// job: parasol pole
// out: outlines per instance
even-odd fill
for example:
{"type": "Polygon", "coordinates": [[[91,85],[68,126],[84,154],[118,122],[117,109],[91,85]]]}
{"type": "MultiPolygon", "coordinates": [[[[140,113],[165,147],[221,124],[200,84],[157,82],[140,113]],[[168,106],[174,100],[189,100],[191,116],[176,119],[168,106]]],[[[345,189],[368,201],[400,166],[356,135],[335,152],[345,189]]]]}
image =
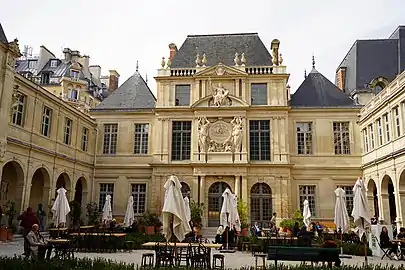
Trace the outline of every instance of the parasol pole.
{"type": "MultiPolygon", "coordinates": [[[[363,243],[364,247],[365,265],[367,266],[368,265],[367,250],[367,240],[366,231],[365,231],[362,237],[364,237],[363,243]]],[[[362,226],[364,229],[364,220],[365,219],[361,218],[362,222],[362,226]]]]}
{"type": "Polygon", "coordinates": [[[342,228],[339,228],[340,232],[341,248],[340,246],[341,251],[341,255],[343,255],[343,238],[342,234],[343,236],[342,228]]]}

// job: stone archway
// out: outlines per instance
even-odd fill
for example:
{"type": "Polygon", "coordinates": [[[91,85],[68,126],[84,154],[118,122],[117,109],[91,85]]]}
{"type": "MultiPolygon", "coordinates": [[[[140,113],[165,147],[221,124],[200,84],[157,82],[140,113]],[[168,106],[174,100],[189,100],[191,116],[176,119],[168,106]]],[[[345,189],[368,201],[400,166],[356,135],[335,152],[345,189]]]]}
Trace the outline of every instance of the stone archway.
{"type": "Polygon", "coordinates": [[[57,177],[55,193],[54,198],[56,199],[57,194],[57,190],[62,187],[66,189],[66,195],[69,201],[70,201],[70,179],[67,173],[64,173],[60,174],[58,178],[57,177]]]}
{"type": "Polygon", "coordinates": [[[181,188],[182,196],[183,198],[188,197],[190,199],[191,190],[189,186],[186,182],[181,182],[181,188]]]}
{"type": "MultiPolygon", "coordinates": [[[[370,209],[370,214],[375,217],[379,218],[379,209],[377,191],[377,186],[374,180],[372,179],[371,178],[368,182],[367,187],[367,196],[368,202],[370,209]]],[[[352,214],[350,213],[349,213],[350,215],[352,214]]]]}
{"type": "Polygon", "coordinates": [[[394,185],[392,180],[390,176],[386,175],[385,174],[381,182],[381,193],[382,203],[383,209],[382,209],[384,216],[384,221],[389,224],[390,224],[396,220],[396,205],[395,200],[394,185]]]}
{"type": "Polygon", "coordinates": [[[87,187],[87,183],[85,178],[84,177],[80,177],[77,181],[75,187],[74,200],[80,204],[82,206],[86,205],[87,203],[87,191],[88,193],[87,187]]]}
{"type": "Polygon", "coordinates": [[[225,182],[215,182],[209,187],[208,196],[208,227],[215,227],[219,226],[220,222],[220,213],[223,201],[223,199],[222,195],[226,188],[229,188],[231,191],[231,187],[225,182]]]}
{"type": "Polygon", "coordinates": [[[404,169],[401,173],[399,179],[399,186],[398,184],[399,190],[399,197],[398,195],[400,206],[401,204],[401,211],[400,215],[402,223],[403,224],[405,216],[404,214],[405,208],[405,167],[404,169]]]}
{"type": "Polygon", "coordinates": [[[272,191],[270,186],[265,183],[257,183],[252,186],[250,194],[251,200],[250,206],[251,218],[252,223],[256,222],[260,223],[263,228],[263,225],[267,226],[270,221],[272,217],[273,210],[272,205],[272,191]]]}
{"type": "Polygon", "coordinates": [[[5,205],[9,200],[15,202],[15,209],[18,215],[18,213],[22,212],[21,206],[23,195],[24,177],[24,173],[22,168],[18,162],[14,161],[10,161],[3,166],[2,170],[2,174],[0,188],[0,205],[5,205]]]}
{"type": "Polygon", "coordinates": [[[42,204],[46,210],[46,208],[48,204],[49,193],[50,183],[50,178],[49,174],[46,169],[42,168],[40,168],[35,171],[32,178],[31,183],[30,197],[29,204],[33,209],[35,212],[37,209],[39,204],[42,204]]]}

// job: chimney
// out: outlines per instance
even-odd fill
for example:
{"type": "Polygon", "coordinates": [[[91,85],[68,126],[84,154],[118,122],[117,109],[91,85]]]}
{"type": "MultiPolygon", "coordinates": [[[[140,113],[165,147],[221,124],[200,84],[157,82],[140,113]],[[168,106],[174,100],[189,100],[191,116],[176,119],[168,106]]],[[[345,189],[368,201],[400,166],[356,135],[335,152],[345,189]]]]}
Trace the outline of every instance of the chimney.
{"type": "Polygon", "coordinates": [[[94,78],[100,79],[101,73],[101,67],[98,65],[92,65],[88,67],[90,68],[89,69],[92,74],[94,78]]]}
{"type": "Polygon", "coordinates": [[[86,77],[90,77],[89,62],[90,57],[88,55],[84,55],[78,59],[79,62],[82,66],[82,70],[84,73],[86,77]]]}
{"type": "Polygon", "coordinates": [[[68,48],[64,48],[63,52],[64,56],[64,60],[67,62],[71,60],[72,58],[72,51],[68,48]]]}
{"type": "Polygon", "coordinates": [[[77,62],[79,60],[80,56],[80,52],[76,50],[75,51],[71,51],[71,58],[72,62],[77,62]]]}
{"type": "Polygon", "coordinates": [[[174,43],[170,43],[169,45],[170,51],[170,57],[169,55],[170,60],[174,60],[173,59],[175,56],[178,50],[176,45],[174,43]]]}
{"type": "Polygon", "coordinates": [[[108,90],[110,93],[114,91],[118,88],[119,80],[120,75],[119,74],[116,70],[109,70],[109,83],[108,90]]]}

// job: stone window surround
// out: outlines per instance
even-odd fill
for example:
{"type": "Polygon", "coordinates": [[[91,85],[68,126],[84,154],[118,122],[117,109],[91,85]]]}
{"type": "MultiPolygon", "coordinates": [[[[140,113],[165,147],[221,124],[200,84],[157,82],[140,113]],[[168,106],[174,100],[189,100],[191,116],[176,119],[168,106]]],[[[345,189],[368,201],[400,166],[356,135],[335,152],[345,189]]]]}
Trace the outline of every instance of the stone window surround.
{"type": "Polygon", "coordinates": [[[11,122],[13,124],[22,127],[24,127],[26,108],[26,104],[27,96],[23,93],[19,91],[18,92],[18,104],[13,110],[11,122]],[[21,114],[21,123],[18,123],[18,119],[17,115],[20,114],[21,114]]]}
{"type": "Polygon", "coordinates": [[[192,90],[191,84],[176,84],[174,87],[174,106],[182,107],[187,106],[185,107],[190,106],[191,100],[191,88],[192,90]],[[176,102],[178,95],[177,91],[182,92],[178,94],[184,95],[186,93],[180,91],[186,91],[186,87],[188,87],[188,103],[187,100],[180,100],[179,98],[179,104],[176,102]]]}
{"type": "Polygon", "coordinates": [[[110,194],[111,196],[111,208],[114,209],[114,199],[115,185],[115,181],[105,181],[101,182],[98,182],[98,202],[99,212],[102,212],[104,204],[105,204],[105,197],[104,197],[102,201],[102,195],[106,195],[110,194]],[[112,185],[112,191],[101,191],[102,184],[106,186],[104,187],[108,187],[108,185],[112,185]]]}
{"type": "Polygon", "coordinates": [[[148,202],[148,194],[149,190],[148,183],[144,181],[136,182],[138,181],[131,181],[129,184],[130,197],[131,196],[133,196],[133,204],[134,212],[135,216],[140,216],[150,208],[148,202]],[[144,207],[144,211],[142,212],[138,211],[141,207],[138,205],[139,201],[140,200],[136,200],[136,196],[134,195],[138,192],[133,192],[133,189],[135,185],[144,185],[145,187],[145,192],[141,192],[138,194],[144,194],[145,196],[144,207]]]}
{"type": "Polygon", "coordinates": [[[73,126],[73,122],[70,118],[66,117],[65,116],[64,129],[64,136],[63,140],[64,144],[69,145],[71,144],[72,130],[73,126]]]}
{"type": "Polygon", "coordinates": [[[111,123],[107,122],[109,123],[103,123],[103,129],[102,136],[103,134],[102,147],[102,151],[103,155],[115,155],[117,150],[118,141],[119,127],[119,123],[111,123]],[[106,143],[105,140],[105,130],[106,126],[110,126],[108,148],[106,152],[105,143],[106,143]],[[115,147],[112,147],[112,138],[114,134],[112,133],[116,133],[115,143],[115,147]],[[116,126],[116,132],[112,132],[111,130],[115,124],[116,126]],[[112,151],[112,148],[115,148],[115,151],[112,151]]]}
{"type": "Polygon", "coordinates": [[[142,122],[138,122],[140,123],[134,123],[134,138],[133,142],[134,144],[133,151],[134,155],[147,155],[149,151],[149,145],[150,141],[149,139],[151,134],[150,133],[150,127],[151,127],[150,123],[142,122]],[[143,126],[146,125],[147,127],[147,132],[139,131],[138,133],[136,130],[137,126],[143,126]],[[137,148],[136,141],[137,135],[139,135],[139,144],[137,148]],[[146,141],[146,146],[144,145],[144,141],[146,141]],[[134,150],[139,150],[138,152],[134,150]],[[146,149],[143,148],[147,147],[146,148],[146,149]]]}
{"type": "Polygon", "coordinates": [[[52,122],[52,118],[53,110],[49,107],[45,105],[43,105],[42,116],[40,134],[46,137],[50,137],[51,131],[52,122]],[[45,131],[45,125],[47,125],[46,133],[45,131]],[[47,123],[46,122],[45,124],[46,120],[48,120],[47,123]],[[45,113],[48,112],[50,113],[45,113]]]}
{"type": "MultiPolygon", "coordinates": [[[[252,162],[271,161],[272,159],[272,142],[271,138],[272,134],[272,121],[269,119],[249,119],[247,122],[247,126],[246,128],[248,132],[247,142],[249,151],[249,160],[254,161],[252,162]],[[269,146],[269,154],[268,152],[269,158],[267,159],[263,159],[259,157],[259,159],[252,159],[251,139],[251,132],[252,134],[251,123],[254,121],[259,122],[263,121],[267,121],[269,124],[269,128],[270,129],[266,130],[260,128],[257,130],[253,130],[253,131],[258,133],[265,132],[269,131],[269,142],[268,140],[269,146]]],[[[259,151],[259,156],[261,156],[261,151],[259,151]]]]}
{"type": "MultiPolygon", "coordinates": [[[[250,104],[253,106],[259,106],[268,105],[268,83],[264,82],[254,82],[250,83],[250,104]],[[258,100],[258,101],[257,105],[253,100],[252,89],[254,89],[254,86],[265,86],[265,98],[263,103],[262,100],[258,100]]],[[[259,96],[260,94],[256,95],[259,96]]],[[[263,90],[262,88],[261,90],[263,90]]],[[[261,94],[263,94],[262,92],[261,94]]],[[[259,88],[258,89],[259,91],[259,88]]]]}
{"type": "MultiPolygon", "coordinates": [[[[314,133],[314,122],[311,120],[307,121],[303,121],[299,120],[301,121],[294,121],[295,133],[295,148],[296,146],[295,153],[296,153],[301,156],[302,155],[314,155],[315,146],[314,133]],[[306,135],[309,133],[311,133],[311,149],[310,153],[298,153],[298,133],[297,128],[298,124],[309,124],[310,127],[310,131],[306,132],[299,132],[306,135]]],[[[305,135],[305,142],[307,141],[306,138],[307,138],[305,135]]]]}

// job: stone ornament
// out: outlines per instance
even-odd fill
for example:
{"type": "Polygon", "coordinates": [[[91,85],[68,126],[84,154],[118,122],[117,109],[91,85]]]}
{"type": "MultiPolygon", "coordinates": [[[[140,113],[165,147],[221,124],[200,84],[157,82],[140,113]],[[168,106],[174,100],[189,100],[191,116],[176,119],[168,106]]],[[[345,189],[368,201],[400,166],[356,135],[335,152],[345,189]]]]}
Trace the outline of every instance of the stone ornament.
{"type": "Polygon", "coordinates": [[[207,148],[208,132],[208,130],[210,123],[206,117],[200,117],[198,120],[198,145],[200,149],[200,152],[206,152],[207,148]]]}
{"type": "Polygon", "coordinates": [[[171,67],[172,62],[170,56],[167,60],[166,67],[168,69],[172,68],[171,67]]]}
{"type": "Polygon", "coordinates": [[[196,67],[200,67],[201,65],[201,61],[200,56],[197,52],[195,63],[196,63],[196,67]]]}
{"type": "Polygon", "coordinates": [[[212,91],[212,97],[209,103],[210,103],[210,106],[220,107],[223,106],[231,106],[232,101],[231,100],[229,97],[229,91],[223,87],[221,83],[218,83],[218,87],[214,87],[213,88],[211,79],[209,79],[209,87],[212,91]]]}
{"type": "Polygon", "coordinates": [[[3,159],[5,157],[6,149],[6,144],[7,144],[5,140],[1,140],[0,143],[0,159],[3,159]]]}
{"type": "Polygon", "coordinates": [[[221,66],[219,66],[218,68],[217,66],[216,73],[218,76],[221,76],[225,74],[225,69],[221,66]]]}
{"type": "Polygon", "coordinates": [[[212,123],[208,121],[206,117],[199,117],[198,120],[198,142],[200,153],[211,152],[240,152],[242,144],[243,134],[242,117],[236,117],[229,123],[223,120],[218,120],[212,123]]]}
{"type": "Polygon", "coordinates": [[[206,55],[204,52],[203,57],[201,63],[202,61],[202,67],[206,67],[207,61],[206,55]]]}
{"type": "Polygon", "coordinates": [[[282,65],[283,61],[283,58],[281,53],[280,52],[279,59],[279,65],[282,65]]]}
{"type": "Polygon", "coordinates": [[[162,57],[161,65],[162,69],[164,69],[166,64],[165,57],[162,57]]]}
{"type": "Polygon", "coordinates": [[[242,53],[241,58],[241,65],[244,66],[246,65],[246,60],[245,55],[246,54],[242,53]]]}
{"type": "Polygon", "coordinates": [[[240,62],[239,57],[239,55],[236,51],[234,60],[235,66],[239,66],[240,62]]]}
{"type": "Polygon", "coordinates": [[[13,41],[8,43],[8,45],[9,51],[12,53],[8,53],[7,58],[7,64],[14,69],[15,68],[15,64],[16,58],[20,57],[22,55],[19,48],[18,39],[14,39],[13,41]]]}

